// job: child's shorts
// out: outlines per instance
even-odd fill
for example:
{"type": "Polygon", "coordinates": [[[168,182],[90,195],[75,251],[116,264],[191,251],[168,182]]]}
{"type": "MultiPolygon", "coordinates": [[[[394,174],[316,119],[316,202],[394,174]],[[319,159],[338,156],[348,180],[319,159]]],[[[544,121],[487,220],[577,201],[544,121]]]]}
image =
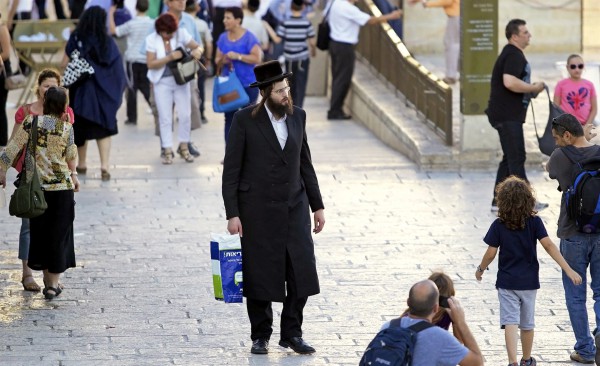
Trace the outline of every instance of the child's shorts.
{"type": "Polygon", "coordinates": [[[535,306],[537,290],[509,290],[498,288],[498,295],[500,306],[500,320],[501,328],[503,328],[507,325],[519,325],[519,328],[523,330],[531,330],[535,328],[535,323],[534,319],[535,311],[535,306]]]}

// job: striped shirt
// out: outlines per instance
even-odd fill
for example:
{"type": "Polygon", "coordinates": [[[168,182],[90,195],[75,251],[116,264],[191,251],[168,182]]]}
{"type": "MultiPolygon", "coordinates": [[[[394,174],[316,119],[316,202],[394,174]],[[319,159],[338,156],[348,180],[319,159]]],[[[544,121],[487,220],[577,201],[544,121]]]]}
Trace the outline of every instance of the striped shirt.
{"type": "Polygon", "coordinates": [[[277,29],[277,35],[282,38],[284,46],[284,58],[289,61],[295,61],[308,59],[310,55],[309,54],[307,39],[315,37],[315,33],[310,21],[305,18],[292,16],[292,17],[280,23],[277,29]]]}
{"type": "Polygon", "coordinates": [[[139,46],[144,43],[147,36],[153,32],[154,28],[154,22],[149,16],[136,16],[131,20],[115,28],[116,37],[121,37],[125,36],[127,41],[127,48],[125,52],[125,59],[127,62],[146,63],[146,57],[145,50],[139,46]]]}

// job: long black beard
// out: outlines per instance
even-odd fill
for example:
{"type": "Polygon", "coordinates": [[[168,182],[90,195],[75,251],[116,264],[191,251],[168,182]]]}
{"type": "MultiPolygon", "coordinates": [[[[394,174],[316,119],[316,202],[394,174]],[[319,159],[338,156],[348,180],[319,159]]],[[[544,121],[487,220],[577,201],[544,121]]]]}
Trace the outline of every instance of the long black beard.
{"type": "Polygon", "coordinates": [[[271,112],[275,115],[282,117],[284,114],[291,115],[293,114],[293,102],[291,96],[288,96],[288,102],[284,105],[278,103],[274,103],[270,96],[266,101],[267,106],[271,112]]]}

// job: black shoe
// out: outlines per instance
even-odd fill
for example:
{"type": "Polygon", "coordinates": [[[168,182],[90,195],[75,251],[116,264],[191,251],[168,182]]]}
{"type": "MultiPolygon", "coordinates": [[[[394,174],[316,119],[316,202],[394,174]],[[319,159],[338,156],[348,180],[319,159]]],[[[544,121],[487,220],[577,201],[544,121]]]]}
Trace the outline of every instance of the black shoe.
{"type": "Polygon", "coordinates": [[[352,116],[344,113],[342,112],[338,112],[340,113],[328,113],[327,118],[329,120],[348,120],[352,118],[352,116]]]}
{"type": "Polygon", "coordinates": [[[267,354],[268,352],[268,346],[269,340],[264,338],[261,338],[254,340],[251,349],[251,353],[254,354],[267,354]]]}
{"type": "Polygon", "coordinates": [[[286,348],[290,348],[297,353],[302,354],[311,354],[317,351],[302,339],[302,337],[292,337],[287,339],[282,339],[279,341],[279,345],[286,348]]]}
{"type": "Polygon", "coordinates": [[[199,150],[195,145],[193,142],[189,142],[188,145],[188,149],[190,154],[195,157],[199,157],[201,155],[199,150]]]}
{"type": "Polygon", "coordinates": [[[127,120],[123,123],[130,125],[136,125],[137,123],[138,122],[134,121],[127,119],[129,120],[127,120]]]}
{"type": "Polygon", "coordinates": [[[205,117],[206,116],[202,114],[201,116],[201,120],[202,124],[207,124],[208,122],[207,118],[205,117]]]}

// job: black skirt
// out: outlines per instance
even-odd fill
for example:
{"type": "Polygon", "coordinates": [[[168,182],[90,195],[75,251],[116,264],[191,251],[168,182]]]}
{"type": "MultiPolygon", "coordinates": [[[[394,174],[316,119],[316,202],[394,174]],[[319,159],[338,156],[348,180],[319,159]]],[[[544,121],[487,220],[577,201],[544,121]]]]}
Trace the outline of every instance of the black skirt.
{"type": "Polygon", "coordinates": [[[75,140],[75,144],[79,147],[83,146],[88,140],[96,140],[115,135],[118,133],[118,127],[114,130],[109,130],[100,125],[77,114],[75,114],[75,122],[73,126],[75,140]]]}
{"type": "Polygon", "coordinates": [[[60,191],[44,191],[44,196],[48,205],[47,210],[40,216],[30,219],[30,246],[28,260],[28,266],[34,270],[47,270],[51,273],[63,273],[66,269],[76,267],[73,234],[73,224],[75,216],[75,209],[74,194],[73,190],[62,190],[60,191]]]}

